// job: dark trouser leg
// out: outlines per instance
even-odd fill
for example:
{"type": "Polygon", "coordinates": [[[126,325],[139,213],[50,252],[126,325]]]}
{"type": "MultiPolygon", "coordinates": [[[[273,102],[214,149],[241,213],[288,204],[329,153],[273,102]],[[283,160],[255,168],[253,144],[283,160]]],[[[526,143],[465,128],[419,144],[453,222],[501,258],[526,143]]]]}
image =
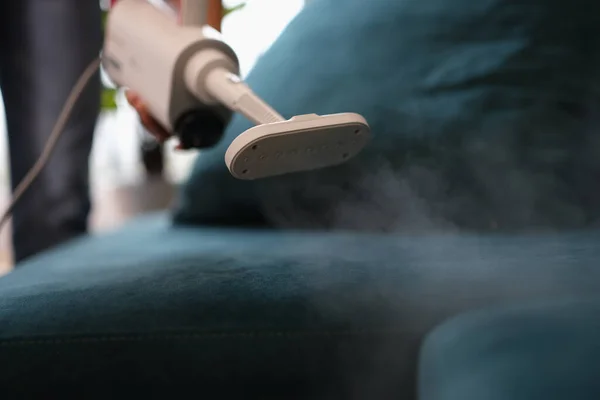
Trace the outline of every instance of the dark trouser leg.
{"type": "MultiPolygon", "coordinates": [[[[16,186],[38,158],[54,124],[72,87],[86,67],[99,53],[101,46],[101,19],[98,0],[10,0],[0,5],[0,79],[7,119],[12,187],[16,186]]],[[[16,262],[82,234],[86,232],[90,204],[88,182],[88,162],[100,102],[100,82],[97,77],[88,87],[80,99],[49,163],[15,209],[13,216],[13,242],[16,262]]]]}

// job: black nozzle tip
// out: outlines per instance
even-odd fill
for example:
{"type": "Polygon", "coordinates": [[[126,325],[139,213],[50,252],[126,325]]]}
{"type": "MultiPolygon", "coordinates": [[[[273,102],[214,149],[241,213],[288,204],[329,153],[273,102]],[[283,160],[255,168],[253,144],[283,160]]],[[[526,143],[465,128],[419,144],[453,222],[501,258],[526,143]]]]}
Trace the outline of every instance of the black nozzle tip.
{"type": "Polygon", "coordinates": [[[173,133],[177,136],[182,147],[186,149],[200,149],[213,147],[220,141],[224,133],[226,126],[226,122],[223,118],[213,111],[203,110],[192,110],[182,115],[176,122],[173,133]]]}

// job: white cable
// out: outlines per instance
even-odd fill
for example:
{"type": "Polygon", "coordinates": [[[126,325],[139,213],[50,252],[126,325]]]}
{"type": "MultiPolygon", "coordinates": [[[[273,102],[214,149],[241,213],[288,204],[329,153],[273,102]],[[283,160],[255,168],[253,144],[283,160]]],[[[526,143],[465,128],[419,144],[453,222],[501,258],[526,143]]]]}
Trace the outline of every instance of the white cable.
{"type": "Polygon", "coordinates": [[[15,206],[24,194],[35,180],[46,165],[52,154],[54,149],[64,130],[73,110],[80,96],[93,76],[100,67],[100,58],[97,58],[86,68],[72,89],[54,126],[40,156],[24,177],[15,188],[9,205],[4,211],[0,220],[0,233],[11,217],[15,206]]]}

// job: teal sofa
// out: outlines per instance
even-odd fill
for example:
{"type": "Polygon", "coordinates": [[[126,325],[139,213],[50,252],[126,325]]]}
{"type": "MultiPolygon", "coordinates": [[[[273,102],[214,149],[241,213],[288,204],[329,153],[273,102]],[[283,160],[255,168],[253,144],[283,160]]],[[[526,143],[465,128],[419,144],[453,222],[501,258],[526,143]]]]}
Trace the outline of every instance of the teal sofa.
{"type": "Polygon", "coordinates": [[[251,123],[236,115],[218,145],[200,155],[172,213],[147,216],[113,233],[83,238],[26,261],[0,280],[0,391],[2,398],[51,398],[172,397],[284,399],[575,400],[600,398],[600,389],[593,378],[600,359],[598,328],[600,281],[600,207],[597,111],[600,107],[599,4],[591,0],[472,1],[412,0],[313,0],[304,9],[256,65],[247,82],[286,117],[307,113],[359,112],[367,118],[374,140],[358,157],[339,167],[251,182],[233,179],[222,161],[226,147],[251,123]]]}
{"type": "Polygon", "coordinates": [[[447,235],[414,237],[395,235],[303,232],[173,226],[167,216],[153,214],[117,232],[81,240],[31,260],[0,280],[0,386],[6,398],[74,396],[100,398],[120,397],[124,392],[143,397],[184,397],[184,391],[205,398],[397,399],[592,399],[600,394],[595,380],[575,378],[593,374],[600,358],[598,337],[600,269],[600,232],[558,235],[447,235]],[[552,396],[539,396],[532,389],[520,395],[521,387],[509,381],[515,377],[531,384],[529,376],[539,384],[566,385],[552,396]],[[551,311],[555,302],[565,302],[558,311],[533,312],[547,303],[551,311]],[[444,322],[463,313],[478,313],[463,320],[444,322]],[[510,317],[520,308],[525,308],[523,317],[510,317]],[[549,368],[556,363],[562,365],[557,371],[549,368]]]}

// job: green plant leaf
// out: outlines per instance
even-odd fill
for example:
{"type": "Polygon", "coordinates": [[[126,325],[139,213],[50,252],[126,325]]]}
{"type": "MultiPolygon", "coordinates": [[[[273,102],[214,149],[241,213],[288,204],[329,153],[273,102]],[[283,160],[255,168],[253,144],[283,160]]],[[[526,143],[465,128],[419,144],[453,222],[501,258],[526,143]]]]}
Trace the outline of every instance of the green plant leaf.
{"type": "MultiPolygon", "coordinates": [[[[112,111],[117,109],[116,98],[117,91],[113,88],[109,88],[104,86],[101,93],[101,111],[112,111]]],[[[101,17],[102,21],[101,21],[103,30],[105,28],[108,14],[108,11],[102,11],[101,17]]]]}
{"type": "Polygon", "coordinates": [[[108,15],[108,11],[104,10],[103,12],[102,10],[101,20],[102,18],[102,28],[104,29],[106,25],[108,15]]]}
{"type": "Polygon", "coordinates": [[[117,109],[116,97],[117,93],[117,89],[104,88],[101,94],[101,111],[112,111],[117,109]]]}
{"type": "Polygon", "coordinates": [[[223,9],[223,17],[227,16],[228,15],[233,12],[238,11],[242,9],[246,6],[246,2],[243,2],[233,7],[223,9]]]}

